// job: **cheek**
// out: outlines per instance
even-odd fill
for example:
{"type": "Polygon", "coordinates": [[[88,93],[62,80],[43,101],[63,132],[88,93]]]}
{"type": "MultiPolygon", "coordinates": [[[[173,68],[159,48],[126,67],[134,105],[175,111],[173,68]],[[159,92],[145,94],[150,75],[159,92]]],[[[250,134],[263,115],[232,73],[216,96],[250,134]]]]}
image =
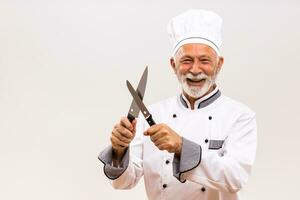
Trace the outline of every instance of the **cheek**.
{"type": "Polygon", "coordinates": [[[177,74],[178,72],[181,76],[183,74],[184,75],[188,73],[190,68],[190,66],[188,65],[181,65],[178,67],[177,74]]]}
{"type": "Polygon", "coordinates": [[[211,65],[204,65],[202,68],[203,71],[206,75],[211,76],[215,74],[215,67],[211,65]]]}

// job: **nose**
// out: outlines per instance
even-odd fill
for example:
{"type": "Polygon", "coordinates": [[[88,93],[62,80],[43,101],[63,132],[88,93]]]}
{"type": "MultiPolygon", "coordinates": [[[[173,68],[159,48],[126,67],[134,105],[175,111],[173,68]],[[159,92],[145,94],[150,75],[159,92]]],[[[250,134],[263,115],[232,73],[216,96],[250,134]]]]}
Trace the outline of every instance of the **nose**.
{"type": "Polygon", "coordinates": [[[194,75],[197,75],[203,72],[201,68],[200,63],[196,61],[196,63],[195,61],[189,71],[191,73],[194,75]]]}

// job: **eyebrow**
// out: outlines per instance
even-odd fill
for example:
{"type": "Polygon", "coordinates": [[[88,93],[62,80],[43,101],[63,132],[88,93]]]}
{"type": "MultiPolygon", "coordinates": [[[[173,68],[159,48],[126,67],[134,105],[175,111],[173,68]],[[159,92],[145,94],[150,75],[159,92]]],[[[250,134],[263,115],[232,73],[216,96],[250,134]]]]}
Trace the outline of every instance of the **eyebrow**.
{"type": "MultiPolygon", "coordinates": [[[[210,60],[212,60],[212,58],[206,55],[202,55],[198,57],[200,58],[198,59],[203,59],[204,58],[210,60]]],[[[185,55],[181,57],[180,60],[188,58],[193,59],[194,57],[189,55],[185,55]]]]}
{"type": "Polygon", "coordinates": [[[180,58],[180,60],[188,58],[193,59],[193,57],[189,55],[184,55],[184,56],[180,58]]]}
{"type": "Polygon", "coordinates": [[[203,55],[199,57],[200,59],[204,58],[210,60],[211,62],[212,58],[211,57],[204,55],[203,55]]]}

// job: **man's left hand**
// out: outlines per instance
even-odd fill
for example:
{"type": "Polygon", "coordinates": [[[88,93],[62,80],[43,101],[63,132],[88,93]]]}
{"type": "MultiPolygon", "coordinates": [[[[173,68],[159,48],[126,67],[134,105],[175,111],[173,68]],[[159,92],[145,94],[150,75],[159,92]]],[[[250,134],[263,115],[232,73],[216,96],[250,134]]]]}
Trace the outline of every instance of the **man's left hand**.
{"type": "Polygon", "coordinates": [[[173,130],[168,126],[165,124],[157,124],[152,126],[144,132],[145,137],[146,136],[150,136],[152,142],[161,150],[166,150],[170,153],[174,153],[179,156],[180,156],[181,151],[182,147],[182,137],[179,135],[173,130]]]}

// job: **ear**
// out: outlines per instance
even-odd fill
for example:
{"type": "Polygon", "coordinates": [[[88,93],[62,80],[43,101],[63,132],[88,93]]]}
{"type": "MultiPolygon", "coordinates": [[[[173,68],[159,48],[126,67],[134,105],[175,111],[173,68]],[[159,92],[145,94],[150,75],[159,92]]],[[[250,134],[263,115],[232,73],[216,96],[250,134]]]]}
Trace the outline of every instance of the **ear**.
{"type": "Polygon", "coordinates": [[[217,65],[217,71],[218,73],[221,69],[223,65],[224,61],[224,57],[220,56],[219,59],[219,61],[217,65]]]}
{"type": "Polygon", "coordinates": [[[175,74],[176,74],[176,67],[174,57],[171,57],[170,60],[170,64],[175,74]]]}

